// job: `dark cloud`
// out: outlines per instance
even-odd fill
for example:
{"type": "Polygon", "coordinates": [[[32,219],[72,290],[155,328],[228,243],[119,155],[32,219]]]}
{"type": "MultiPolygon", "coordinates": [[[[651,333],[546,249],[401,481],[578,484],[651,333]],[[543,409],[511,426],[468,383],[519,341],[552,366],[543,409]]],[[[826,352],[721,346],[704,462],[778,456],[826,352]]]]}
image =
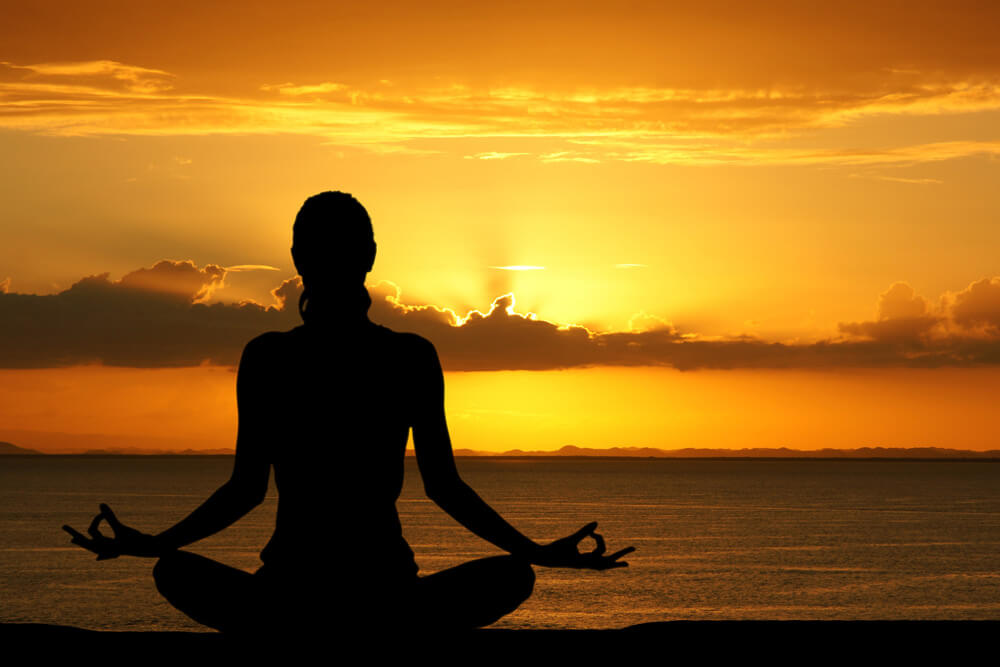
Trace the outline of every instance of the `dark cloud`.
{"type": "MultiPolygon", "coordinates": [[[[412,307],[401,304],[394,286],[382,283],[371,290],[374,303],[370,313],[372,319],[394,329],[418,333],[435,343],[444,368],[455,370],[540,370],[599,364],[628,365],[627,359],[637,359],[638,355],[632,349],[612,350],[621,347],[579,326],[563,326],[514,312],[514,297],[509,294],[495,299],[489,311],[485,313],[474,311],[462,319],[453,311],[424,306],[412,307]]],[[[677,337],[672,331],[666,336],[677,337]]]]}
{"type": "Polygon", "coordinates": [[[116,283],[120,288],[128,290],[141,290],[160,293],[164,295],[172,295],[182,302],[200,302],[208,298],[214,289],[221,286],[226,274],[226,268],[211,263],[202,269],[197,268],[193,262],[162,260],[150,268],[141,268],[125,275],[116,283]]]}
{"type": "MultiPolygon", "coordinates": [[[[944,319],[929,313],[927,302],[904,283],[897,283],[880,297],[878,321],[840,325],[847,338],[808,344],[783,344],[745,336],[726,340],[703,340],[660,322],[653,329],[624,332],[592,332],[577,326],[564,326],[515,313],[511,295],[498,298],[487,313],[472,312],[463,322],[455,312],[430,306],[407,306],[401,303],[396,287],[383,283],[371,289],[373,298],[372,319],[395,329],[419,333],[435,343],[446,370],[487,370],[554,369],[587,366],[666,366],[683,370],[753,368],[895,367],[969,366],[1000,363],[1000,340],[956,335],[930,339],[929,334],[944,319]]],[[[955,299],[962,302],[963,291],[955,299]]]]}
{"type": "Polygon", "coordinates": [[[263,331],[292,327],[288,312],[253,304],[200,304],[223,281],[225,270],[212,264],[200,270],[193,263],[164,260],[149,269],[139,269],[114,282],[105,274],[84,278],[65,291],[52,295],[0,294],[0,368],[36,368],[91,363],[138,367],[192,366],[206,362],[230,366],[238,362],[243,343],[263,331]]]}
{"type": "Polygon", "coordinates": [[[982,327],[988,335],[1000,336],[1000,277],[981,279],[954,296],[950,304],[951,316],[954,322],[960,326],[973,329],[982,327]]]}
{"type": "Polygon", "coordinates": [[[878,320],[853,323],[842,323],[838,326],[842,332],[851,336],[886,342],[893,342],[904,345],[908,343],[922,342],[943,319],[933,315],[929,311],[927,301],[915,293],[911,286],[903,282],[897,282],[880,295],[878,306],[878,320]]]}
{"type": "MultiPolygon", "coordinates": [[[[385,282],[370,287],[373,303],[369,313],[372,320],[395,330],[419,333],[433,342],[447,371],[544,370],[591,366],[662,366],[682,369],[975,366],[1000,364],[1000,278],[984,279],[942,299],[937,311],[904,283],[896,283],[880,296],[876,320],[840,324],[840,338],[808,344],[787,344],[750,337],[705,340],[651,317],[640,318],[646,328],[624,332],[594,332],[580,326],[558,324],[516,312],[513,295],[499,296],[486,312],[473,311],[465,316],[437,306],[404,304],[397,286],[385,282]]],[[[84,278],[62,293],[43,296],[0,291],[0,368],[36,368],[89,363],[141,367],[191,366],[205,363],[234,366],[245,343],[263,331],[289,329],[300,324],[297,306],[302,284],[298,277],[285,280],[271,292],[276,305],[203,303],[225,278],[225,269],[212,264],[200,269],[191,262],[163,261],[112,282],[107,274],[84,278]]]]}
{"type": "Polygon", "coordinates": [[[985,278],[956,293],[943,296],[935,310],[906,283],[897,282],[879,296],[877,320],[839,324],[840,331],[851,339],[848,344],[864,346],[871,350],[881,349],[895,355],[903,366],[941,366],[945,365],[968,366],[1000,363],[1000,278],[985,278]]]}

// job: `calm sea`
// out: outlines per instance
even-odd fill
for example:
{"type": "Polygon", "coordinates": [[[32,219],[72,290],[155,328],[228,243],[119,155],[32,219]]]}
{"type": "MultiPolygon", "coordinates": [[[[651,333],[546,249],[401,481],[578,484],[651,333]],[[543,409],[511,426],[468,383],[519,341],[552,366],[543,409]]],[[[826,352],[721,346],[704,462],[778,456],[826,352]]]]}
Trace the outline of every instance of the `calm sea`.
{"type": "MultiPolygon", "coordinates": [[[[629,568],[600,572],[539,568],[535,595],[499,627],[619,627],[642,622],[682,619],[1000,619],[1000,462],[623,460],[462,460],[458,463],[464,478],[514,525],[537,540],[557,538],[595,519],[611,550],[634,544],[629,568]]],[[[152,561],[129,558],[101,562],[69,543],[60,526],[66,522],[84,531],[99,502],[108,502],[123,521],[153,533],[183,517],[229,476],[230,457],[48,457],[0,458],[0,621],[68,624],[97,629],[199,629],[160,599],[150,576],[152,561]]],[[[423,496],[416,467],[408,460],[406,486],[398,506],[406,534],[424,574],[499,552],[464,530],[423,496]]],[[[274,492],[263,505],[227,531],[195,545],[192,550],[251,571],[274,523],[274,492]]]]}

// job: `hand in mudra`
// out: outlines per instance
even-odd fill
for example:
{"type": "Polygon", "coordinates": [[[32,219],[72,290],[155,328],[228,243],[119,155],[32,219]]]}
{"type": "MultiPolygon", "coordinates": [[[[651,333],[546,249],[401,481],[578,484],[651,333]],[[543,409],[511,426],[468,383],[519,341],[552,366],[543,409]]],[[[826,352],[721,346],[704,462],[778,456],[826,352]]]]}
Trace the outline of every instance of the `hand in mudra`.
{"type": "Polygon", "coordinates": [[[71,542],[98,555],[96,560],[104,560],[126,555],[145,557],[159,557],[163,551],[158,545],[154,536],[143,533],[121,523],[106,504],[101,504],[99,513],[95,516],[88,529],[89,538],[67,525],[62,526],[64,530],[72,536],[71,542]],[[101,521],[106,521],[113,531],[114,537],[110,538],[102,534],[99,529],[101,521]]]}
{"type": "Polygon", "coordinates": [[[597,522],[593,522],[586,525],[577,532],[546,545],[540,547],[532,562],[543,566],[601,570],[622,567],[626,567],[629,563],[618,560],[636,549],[631,546],[605,556],[606,547],[603,537],[596,532],[597,522]],[[578,545],[587,537],[591,537],[595,541],[596,545],[593,551],[581,553],[578,545]]]}

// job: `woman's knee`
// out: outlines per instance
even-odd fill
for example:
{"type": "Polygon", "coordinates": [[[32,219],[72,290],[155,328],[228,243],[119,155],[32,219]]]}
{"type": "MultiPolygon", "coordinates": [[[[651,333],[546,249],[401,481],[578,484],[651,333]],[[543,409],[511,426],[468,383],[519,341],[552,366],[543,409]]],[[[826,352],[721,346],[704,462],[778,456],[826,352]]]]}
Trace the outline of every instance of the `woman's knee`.
{"type": "Polygon", "coordinates": [[[524,559],[513,558],[513,562],[510,567],[510,582],[512,593],[516,594],[522,601],[527,599],[532,594],[536,578],[534,570],[530,563],[524,559]]]}
{"type": "Polygon", "coordinates": [[[533,591],[535,580],[535,574],[531,565],[528,561],[513,556],[501,557],[495,565],[491,585],[493,592],[494,607],[491,611],[491,618],[485,622],[481,622],[477,625],[486,625],[515,610],[530,597],[533,591]]]}
{"type": "Polygon", "coordinates": [[[194,559],[201,558],[192,554],[181,551],[174,551],[160,557],[154,565],[152,573],[157,590],[164,596],[169,598],[171,593],[175,591],[179,583],[189,579],[194,559]]]}
{"type": "Polygon", "coordinates": [[[156,587],[160,593],[165,595],[165,589],[171,588],[170,584],[174,580],[177,567],[175,559],[171,553],[160,557],[154,565],[152,573],[156,587]]]}
{"type": "Polygon", "coordinates": [[[513,556],[500,556],[493,559],[491,577],[496,585],[519,604],[530,597],[533,591],[536,576],[532,566],[527,560],[513,556]]]}
{"type": "Polygon", "coordinates": [[[196,621],[213,628],[224,631],[238,631],[259,625],[260,621],[257,617],[264,613],[259,607],[261,593],[252,575],[190,552],[178,551],[162,556],[153,567],[153,576],[157,590],[170,604],[196,621]]]}

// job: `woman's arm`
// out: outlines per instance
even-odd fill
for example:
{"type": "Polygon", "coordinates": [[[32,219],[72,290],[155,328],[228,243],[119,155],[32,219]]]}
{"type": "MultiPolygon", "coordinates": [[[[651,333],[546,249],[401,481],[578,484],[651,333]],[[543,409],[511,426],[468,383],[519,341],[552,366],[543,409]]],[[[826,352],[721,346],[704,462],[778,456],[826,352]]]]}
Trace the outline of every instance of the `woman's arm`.
{"type": "Polygon", "coordinates": [[[634,550],[630,547],[606,557],[603,539],[595,531],[597,523],[588,524],[576,533],[546,545],[540,545],[524,535],[506,521],[460,478],[455,462],[445,417],[443,375],[434,346],[421,338],[417,354],[419,358],[418,383],[413,393],[414,400],[418,401],[412,422],[414,444],[417,461],[428,497],[470,531],[506,551],[536,564],[554,566],[602,569],[626,566],[617,559],[634,550]],[[587,536],[594,537],[597,546],[593,552],[581,554],[576,547],[587,536]]]}
{"type": "Polygon", "coordinates": [[[247,452],[248,447],[241,447],[247,440],[238,438],[236,458],[231,478],[189,515],[173,526],[155,536],[156,545],[160,553],[175,550],[214,534],[233,524],[262,502],[266,494],[269,477],[269,465],[247,452]]]}
{"type": "Polygon", "coordinates": [[[119,522],[109,507],[102,504],[88,531],[89,539],[68,526],[63,528],[73,536],[72,542],[97,554],[99,560],[125,555],[155,557],[180,548],[216,533],[231,525],[263,501],[268,487],[270,464],[265,455],[266,433],[264,395],[268,380],[266,372],[266,354],[261,350],[263,336],[246,345],[242,356],[237,378],[237,399],[239,419],[234,465],[231,477],[205,501],[180,522],[155,536],[142,533],[119,522]],[[102,535],[99,530],[100,520],[106,520],[114,532],[114,539],[102,535]]]}
{"type": "Polygon", "coordinates": [[[155,539],[164,551],[175,550],[216,533],[233,524],[262,502],[267,492],[270,470],[270,464],[265,454],[267,426],[266,387],[272,382],[268,375],[267,334],[248,343],[242,354],[237,377],[238,428],[234,466],[230,479],[189,515],[174,526],[158,534],[155,539]]]}
{"type": "Polygon", "coordinates": [[[442,403],[430,414],[423,414],[413,425],[413,436],[417,461],[428,497],[470,531],[504,550],[531,560],[540,547],[513,527],[494,510],[470,487],[461,479],[455,464],[442,403]]]}

